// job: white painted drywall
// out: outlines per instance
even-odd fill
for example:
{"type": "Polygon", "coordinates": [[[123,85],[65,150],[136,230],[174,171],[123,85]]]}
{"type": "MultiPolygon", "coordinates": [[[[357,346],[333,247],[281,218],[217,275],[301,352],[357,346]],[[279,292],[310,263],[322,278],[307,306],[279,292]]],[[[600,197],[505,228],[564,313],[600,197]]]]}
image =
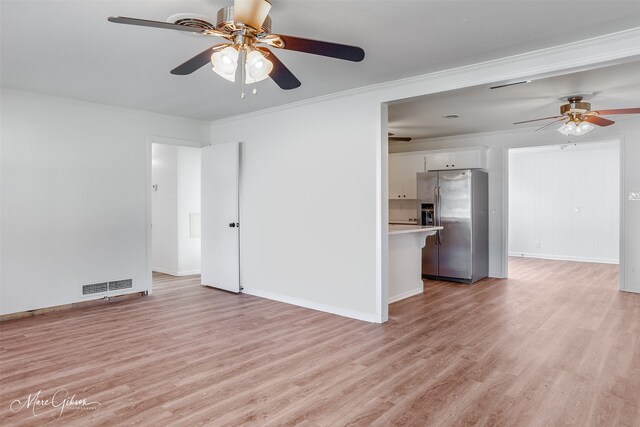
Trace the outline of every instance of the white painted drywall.
{"type": "Polygon", "coordinates": [[[618,142],[597,143],[518,149],[509,150],[509,254],[515,256],[594,262],[618,263],[619,253],[620,158],[618,142]]]}
{"type": "Polygon", "coordinates": [[[208,143],[209,123],[38,95],[24,92],[2,89],[1,157],[1,244],[0,313],[4,314],[81,301],[81,285],[109,280],[132,278],[135,292],[150,289],[147,260],[147,202],[150,190],[147,143],[147,138],[154,135],[208,143]]]}
{"type": "MultiPolygon", "coordinates": [[[[457,147],[482,146],[490,147],[488,154],[490,219],[489,223],[490,243],[489,247],[490,277],[503,277],[506,267],[503,262],[503,255],[507,250],[506,237],[503,233],[503,221],[507,221],[507,217],[503,211],[503,202],[507,197],[506,177],[508,172],[504,168],[510,148],[518,148],[549,145],[559,145],[567,143],[567,138],[552,130],[542,133],[535,133],[533,128],[510,132],[500,132],[459,136],[419,141],[414,144],[390,149],[391,152],[416,151],[457,147]]],[[[631,117],[618,118],[615,126],[595,130],[587,136],[572,141],[596,142],[604,140],[620,139],[621,145],[623,201],[622,199],[625,234],[621,236],[625,258],[623,276],[623,290],[640,292],[640,202],[627,200],[628,192],[640,190],[640,119],[631,117]]]]}
{"type": "Polygon", "coordinates": [[[152,271],[176,275],[179,269],[178,264],[178,209],[177,205],[178,193],[178,176],[177,153],[178,147],[174,145],[153,143],[152,148],[152,184],[154,188],[152,192],[152,220],[152,271]]]}
{"type": "Polygon", "coordinates": [[[365,102],[359,97],[348,97],[304,105],[297,108],[216,123],[211,128],[214,143],[241,141],[240,204],[241,285],[255,294],[285,296],[301,305],[330,307],[326,310],[362,319],[375,320],[376,308],[376,145],[371,142],[380,137],[376,125],[380,103],[365,102]]]}
{"type": "Polygon", "coordinates": [[[152,192],[152,271],[178,276],[200,273],[200,264],[201,238],[190,236],[190,214],[200,214],[201,161],[200,148],[186,147],[169,144],[153,143],[152,148],[152,184],[156,187],[152,192]]]}
{"type": "Polygon", "coordinates": [[[418,220],[417,200],[413,199],[407,200],[389,199],[389,222],[409,222],[418,220]]]}
{"type": "Polygon", "coordinates": [[[177,218],[178,260],[178,275],[199,274],[201,265],[201,237],[190,237],[190,214],[201,214],[201,148],[177,147],[177,218]]]}

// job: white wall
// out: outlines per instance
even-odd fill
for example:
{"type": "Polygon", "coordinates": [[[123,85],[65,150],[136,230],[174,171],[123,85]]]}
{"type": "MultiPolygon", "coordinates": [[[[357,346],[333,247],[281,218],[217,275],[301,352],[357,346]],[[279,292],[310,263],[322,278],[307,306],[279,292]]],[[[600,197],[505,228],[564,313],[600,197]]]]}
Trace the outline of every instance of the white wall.
{"type": "Polygon", "coordinates": [[[376,306],[376,176],[377,162],[374,141],[379,133],[370,119],[378,114],[380,103],[364,103],[358,98],[344,98],[305,105],[296,108],[216,123],[212,126],[212,138],[217,143],[241,141],[240,217],[241,284],[247,292],[285,297],[302,305],[312,306],[362,319],[375,320],[376,306]],[[347,120],[343,115],[347,110],[350,114],[347,120]]]}
{"type": "Polygon", "coordinates": [[[190,236],[190,214],[200,214],[201,162],[201,152],[199,148],[153,143],[152,148],[152,184],[158,186],[152,193],[152,271],[178,276],[200,273],[201,257],[201,238],[190,236]]]}
{"type": "Polygon", "coordinates": [[[152,250],[152,270],[169,274],[178,274],[178,234],[177,229],[178,217],[177,201],[178,195],[177,184],[178,186],[177,146],[173,145],[153,143],[152,148],[152,185],[156,186],[157,190],[152,191],[152,250]]]}
{"type": "MultiPolygon", "coordinates": [[[[482,146],[490,147],[488,154],[490,220],[489,218],[490,277],[502,277],[508,268],[503,261],[503,255],[507,250],[507,237],[503,232],[503,222],[508,220],[503,205],[507,198],[507,172],[505,168],[509,149],[548,145],[560,145],[567,142],[567,138],[552,130],[543,134],[533,132],[534,129],[524,129],[519,131],[478,134],[419,141],[411,145],[391,149],[391,151],[416,151],[457,147],[482,146]]],[[[622,275],[623,289],[629,291],[640,292],[640,202],[627,200],[628,192],[640,190],[640,121],[637,117],[618,118],[615,126],[595,130],[587,136],[572,141],[594,142],[606,140],[620,139],[621,143],[623,198],[622,202],[625,234],[621,236],[621,244],[625,247],[620,260],[624,262],[624,270],[622,275]]]]}
{"type": "Polygon", "coordinates": [[[417,200],[413,199],[405,200],[389,199],[389,222],[403,222],[414,221],[418,219],[417,204],[417,200]]]}
{"type": "Polygon", "coordinates": [[[2,89],[1,158],[1,246],[0,313],[4,314],[80,301],[81,285],[115,279],[133,278],[134,291],[148,290],[150,286],[147,262],[147,201],[149,196],[147,139],[152,135],[208,142],[209,125],[204,122],[122,109],[2,89]]]}
{"type": "Polygon", "coordinates": [[[177,208],[178,267],[178,275],[199,274],[201,267],[201,237],[190,237],[190,214],[200,214],[201,210],[201,148],[177,147],[177,195],[178,199],[177,208]]]}
{"type": "Polygon", "coordinates": [[[554,259],[594,262],[617,263],[619,254],[620,157],[618,142],[596,143],[517,149],[509,150],[509,255],[554,259]]]}

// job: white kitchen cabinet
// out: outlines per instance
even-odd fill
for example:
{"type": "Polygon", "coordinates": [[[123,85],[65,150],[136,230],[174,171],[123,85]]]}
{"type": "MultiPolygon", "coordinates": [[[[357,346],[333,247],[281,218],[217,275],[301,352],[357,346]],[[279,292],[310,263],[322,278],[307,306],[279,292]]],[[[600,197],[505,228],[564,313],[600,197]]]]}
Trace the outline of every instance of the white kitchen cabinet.
{"type": "Polygon", "coordinates": [[[426,170],[466,169],[477,168],[486,169],[486,150],[469,150],[467,151],[459,151],[432,153],[426,154],[426,170]]]}
{"type": "Polygon", "coordinates": [[[400,154],[389,156],[389,199],[417,199],[417,180],[416,173],[425,171],[425,158],[424,154],[400,154]]]}

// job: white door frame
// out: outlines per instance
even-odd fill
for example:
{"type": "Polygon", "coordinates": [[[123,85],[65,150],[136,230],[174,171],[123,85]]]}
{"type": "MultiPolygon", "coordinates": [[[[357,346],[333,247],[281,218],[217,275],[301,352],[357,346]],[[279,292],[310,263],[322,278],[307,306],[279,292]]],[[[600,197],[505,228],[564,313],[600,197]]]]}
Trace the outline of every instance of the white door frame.
{"type": "Polygon", "coordinates": [[[146,235],[146,260],[147,282],[147,293],[151,295],[153,290],[152,281],[152,191],[152,144],[156,143],[161,144],[183,146],[200,148],[209,144],[197,141],[159,136],[147,135],[146,140],[146,152],[145,189],[146,225],[145,229],[146,235]]]}
{"type": "MultiPolygon", "coordinates": [[[[602,142],[614,142],[618,143],[619,153],[619,247],[619,262],[618,266],[619,274],[619,290],[624,291],[624,232],[625,228],[624,213],[624,196],[625,192],[624,169],[624,136],[620,135],[611,137],[602,138],[598,138],[593,134],[592,137],[575,140],[583,144],[602,142]]],[[[503,249],[502,258],[503,278],[508,278],[508,266],[509,250],[508,246],[509,228],[509,188],[510,184],[509,179],[509,150],[516,149],[533,147],[558,146],[557,142],[554,143],[520,146],[511,145],[503,147],[502,160],[503,181],[502,192],[502,203],[503,220],[502,225],[503,249]]]]}

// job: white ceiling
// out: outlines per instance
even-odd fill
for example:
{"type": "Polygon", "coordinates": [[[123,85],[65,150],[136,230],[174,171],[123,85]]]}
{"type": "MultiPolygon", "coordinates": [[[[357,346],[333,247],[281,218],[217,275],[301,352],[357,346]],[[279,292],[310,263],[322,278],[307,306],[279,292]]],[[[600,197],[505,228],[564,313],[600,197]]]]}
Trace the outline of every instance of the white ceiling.
{"type": "MultiPolygon", "coordinates": [[[[593,109],[630,108],[640,107],[640,61],[622,64],[536,80],[530,83],[490,90],[491,84],[428,95],[389,106],[389,130],[397,136],[408,136],[414,139],[423,139],[521,128],[534,126],[539,127],[547,124],[549,120],[519,125],[512,125],[516,122],[560,115],[560,105],[567,103],[559,99],[573,94],[592,94],[584,99],[591,103],[593,109]],[[442,116],[456,114],[461,118],[447,119],[442,116]]],[[[640,115],[608,117],[616,121],[625,120],[640,120],[640,115]]]]}
{"type": "Polygon", "coordinates": [[[270,80],[259,84],[259,95],[240,100],[239,88],[217,76],[207,66],[188,77],[169,74],[171,69],[210,46],[218,43],[218,39],[188,35],[168,30],[119,25],[107,22],[107,16],[116,15],[162,20],[178,12],[193,12],[211,16],[230,2],[215,0],[118,1],[112,0],[1,0],[1,86],[101,103],[208,120],[231,116],[361,86],[383,82],[570,42],[634,27],[640,22],[640,2],[604,0],[557,1],[419,1],[415,0],[315,1],[272,0],[273,32],[363,46],[367,55],[363,63],[354,63],[281,50],[278,55],[304,84],[298,89],[283,92],[270,80]]]}

